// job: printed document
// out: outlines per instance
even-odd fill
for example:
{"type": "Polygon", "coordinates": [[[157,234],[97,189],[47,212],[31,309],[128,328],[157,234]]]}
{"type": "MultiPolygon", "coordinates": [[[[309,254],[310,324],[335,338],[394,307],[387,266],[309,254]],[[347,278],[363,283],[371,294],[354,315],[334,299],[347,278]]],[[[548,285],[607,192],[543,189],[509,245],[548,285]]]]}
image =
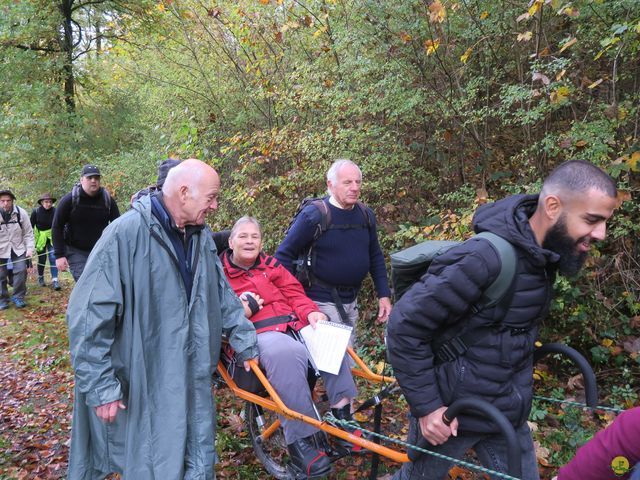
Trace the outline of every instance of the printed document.
{"type": "Polygon", "coordinates": [[[299,332],[303,338],[312,360],[318,370],[324,371],[333,374],[338,374],[339,370],[351,336],[352,331],[352,327],[345,325],[327,321],[318,321],[315,329],[309,325],[301,329],[299,332]]]}

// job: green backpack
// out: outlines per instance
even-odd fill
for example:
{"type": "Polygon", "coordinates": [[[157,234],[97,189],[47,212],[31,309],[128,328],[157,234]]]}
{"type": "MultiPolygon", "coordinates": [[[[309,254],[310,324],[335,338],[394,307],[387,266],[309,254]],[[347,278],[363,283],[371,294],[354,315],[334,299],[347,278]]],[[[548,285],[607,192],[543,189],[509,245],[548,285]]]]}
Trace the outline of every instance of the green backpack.
{"type": "MultiPolygon", "coordinates": [[[[429,267],[434,259],[451,248],[463,242],[457,241],[437,241],[433,240],[421,243],[390,255],[391,261],[391,276],[394,293],[394,301],[398,301],[407,290],[427,272],[429,267]]],[[[484,292],[482,297],[478,303],[472,307],[472,312],[476,313],[486,308],[499,306],[498,312],[504,316],[511,302],[513,294],[512,284],[515,277],[517,266],[517,256],[514,248],[510,242],[495,234],[488,232],[483,232],[474,236],[488,240],[495,248],[501,260],[501,270],[498,276],[494,281],[484,292]]],[[[471,345],[478,343],[493,330],[503,318],[494,318],[494,323],[490,325],[474,328],[462,333],[460,326],[440,332],[434,338],[433,349],[438,360],[443,361],[450,361],[464,354],[471,345]]]]}

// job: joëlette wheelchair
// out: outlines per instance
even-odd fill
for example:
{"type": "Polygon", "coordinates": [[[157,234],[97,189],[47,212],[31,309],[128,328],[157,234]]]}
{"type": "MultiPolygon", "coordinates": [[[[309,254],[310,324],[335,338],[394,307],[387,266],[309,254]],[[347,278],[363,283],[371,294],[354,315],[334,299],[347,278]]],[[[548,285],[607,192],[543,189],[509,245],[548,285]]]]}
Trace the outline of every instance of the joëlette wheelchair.
{"type": "MultiPolygon", "coordinates": [[[[260,387],[248,390],[239,386],[230,373],[228,358],[219,362],[217,372],[220,378],[231,390],[235,396],[245,400],[245,422],[256,456],[267,471],[275,478],[297,480],[307,478],[305,474],[294,470],[287,460],[287,447],[277,414],[314,425],[320,431],[317,437],[317,447],[328,449],[331,460],[335,461],[360,449],[372,456],[369,478],[374,480],[377,476],[380,456],[398,463],[407,462],[419,455],[428,453],[425,449],[427,442],[422,438],[415,447],[381,434],[382,401],[386,397],[400,390],[394,378],[374,373],[349,346],[347,352],[355,364],[352,374],[380,387],[379,393],[362,404],[358,410],[374,409],[372,429],[368,430],[373,440],[354,435],[326,419],[310,417],[289,409],[282,401],[255,360],[250,361],[251,371],[260,387]],[[356,447],[350,451],[332,447],[327,441],[327,435],[348,441],[356,447]]],[[[444,422],[450,422],[463,411],[485,416],[493,421],[505,436],[509,445],[508,460],[508,475],[501,475],[505,478],[519,479],[521,475],[519,444],[513,427],[503,414],[487,401],[470,397],[455,401],[444,413],[444,422]]],[[[534,364],[548,354],[567,356],[578,368],[583,375],[586,397],[586,406],[593,409],[597,407],[598,396],[595,375],[586,359],[574,349],[563,344],[552,343],[539,346],[534,353],[534,364]]],[[[315,382],[314,375],[309,374],[309,383],[312,390],[315,382]]],[[[467,462],[460,460],[454,463],[475,468],[467,462]]]]}

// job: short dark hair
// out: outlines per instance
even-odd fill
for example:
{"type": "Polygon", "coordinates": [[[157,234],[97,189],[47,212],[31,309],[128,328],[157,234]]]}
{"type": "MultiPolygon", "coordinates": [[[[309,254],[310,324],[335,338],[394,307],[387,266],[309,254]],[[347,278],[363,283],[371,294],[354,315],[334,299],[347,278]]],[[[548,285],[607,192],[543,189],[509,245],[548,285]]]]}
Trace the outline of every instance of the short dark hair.
{"type": "Polygon", "coordinates": [[[614,179],[598,167],[591,163],[583,160],[572,160],[563,163],[554,169],[544,181],[541,194],[541,198],[545,197],[550,194],[559,194],[563,192],[572,193],[582,193],[594,188],[613,198],[617,196],[617,188],[614,179]]]}

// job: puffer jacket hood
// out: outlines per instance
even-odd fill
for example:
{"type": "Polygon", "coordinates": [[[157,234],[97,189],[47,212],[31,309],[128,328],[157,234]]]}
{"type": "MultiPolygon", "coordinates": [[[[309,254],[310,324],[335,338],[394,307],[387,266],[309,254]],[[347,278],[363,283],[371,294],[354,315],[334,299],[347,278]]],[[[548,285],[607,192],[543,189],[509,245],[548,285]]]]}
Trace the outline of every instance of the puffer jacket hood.
{"type": "Polygon", "coordinates": [[[552,251],[543,248],[536,243],[534,234],[529,223],[529,219],[535,211],[538,203],[538,195],[514,195],[488,204],[482,205],[476,210],[473,220],[473,228],[476,233],[487,231],[498,235],[507,240],[515,246],[524,249],[529,255],[529,259],[535,266],[542,266],[557,263],[559,259],[559,255],[552,251]]]}

